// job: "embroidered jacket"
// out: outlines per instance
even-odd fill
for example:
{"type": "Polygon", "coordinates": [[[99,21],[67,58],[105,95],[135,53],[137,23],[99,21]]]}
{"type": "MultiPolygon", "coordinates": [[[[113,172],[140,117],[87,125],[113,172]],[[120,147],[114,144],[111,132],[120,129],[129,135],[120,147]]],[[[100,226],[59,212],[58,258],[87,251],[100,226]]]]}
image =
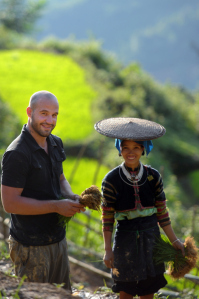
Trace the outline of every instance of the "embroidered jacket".
{"type": "Polygon", "coordinates": [[[123,163],[121,165],[110,171],[105,177],[102,183],[102,190],[105,201],[102,206],[102,216],[103,230],[107,230],[112,231],[113,229],[114,220],[131,219],[137,217],[142,217],[151,215],[156,213],[159,224],[162,227],[170,224],[170,220],[167,207],[166,206],[166,197],[163,188],[163,184],[161,176],[159,172],[149,166],[145,166],[141,164],[140,170],[136,180],[132,181],[125,168],[123,163]]]}

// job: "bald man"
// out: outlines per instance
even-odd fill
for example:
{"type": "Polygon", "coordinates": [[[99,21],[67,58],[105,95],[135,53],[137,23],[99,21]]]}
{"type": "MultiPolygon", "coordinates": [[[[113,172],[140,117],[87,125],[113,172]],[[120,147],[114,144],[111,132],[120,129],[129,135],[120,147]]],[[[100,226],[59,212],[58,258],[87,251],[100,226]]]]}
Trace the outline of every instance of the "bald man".
{"type": "Polygon", "coordinates": [[[4,154],[2,161],[2,178],[1,195],[4,208],[7,213],[11,213],[11,224],[9,242],[10,255],[15,267],[15,274],[20,277],[27,275],[27,281],[36,282],[63,283],[65,288],[71,290],[69,275],[69,267],[65,235],[65,229],[58,223],[60,214],[68,217],[85,210],[78,200],[79,196],[73,193],[70,186],[63,173],[62,163],[66,158],[61,139],[57,136],[50,134],[56,125],[59,109],[59,105],[56,96],[47,91],[40,91],[32,94],[27,110],[28,122],[24,125],[21,133],[9,146],[4,154]]]}

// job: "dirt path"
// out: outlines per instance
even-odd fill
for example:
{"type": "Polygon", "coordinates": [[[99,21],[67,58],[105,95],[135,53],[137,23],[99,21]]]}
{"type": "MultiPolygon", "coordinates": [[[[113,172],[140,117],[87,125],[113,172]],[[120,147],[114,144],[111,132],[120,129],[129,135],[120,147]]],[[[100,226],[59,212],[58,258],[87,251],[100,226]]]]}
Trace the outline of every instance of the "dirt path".
{"type": "MultiPolygon", "coordinates": [[[[23,282],[21,286],[20,285],[21,280],[17,278],[9,276],[8,273],[11,273],[12,267],[10,260],[2,259],[4,260],[0,260],[0,290],[2,294],[3,298],[14,298],[27,299],[38,298],[42,299],[46,298],[51,299],[73,298],[78,297],[79,299],[80,294],[84,294],[80,297],[93,298],[103,298],[107,297],[112,298],[117,298],[117,296],[111,293],[107,292],[103,292],[99,289],[104,287],[105,283],[101,275],[93,274],[92,272],[70,262],[71,274],[71,280],[73,288],[74,294],[72,295],[62,288],[58,288],[50,284],[29,283],[23,282]],[[99,292],[95,293],[98,289],[99,292]],[[77,290],[75,293],[75,288],[77,290]]],[[[106,278],[106,285],[109,286],[111,285],[111,281],[106,278]]]]}

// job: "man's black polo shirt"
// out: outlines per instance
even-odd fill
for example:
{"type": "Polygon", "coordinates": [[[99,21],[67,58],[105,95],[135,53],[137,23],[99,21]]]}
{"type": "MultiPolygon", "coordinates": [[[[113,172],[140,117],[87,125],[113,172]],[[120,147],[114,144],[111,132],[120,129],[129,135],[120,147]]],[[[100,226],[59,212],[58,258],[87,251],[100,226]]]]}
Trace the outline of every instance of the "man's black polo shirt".
{"type": "MultiPolygon", "coordinates": [[[[21,133],[10,145],[4,154],[2,161],[2,185],[18,188],[23,188],[22,196],[33,198],[39,200],[57,200],[61,197],[60,182],[60,176],[63,172],[62,163],[66,157],[63,149],[63,145],[61,139],[52,134],[47,137],[48,149],[48,154],[40,147],[24,125],[21,133]]],[[[10,232],[13,238],[24,245],[31,245],[35,246],[52,244],[61,241],[65,236],[65,229],[58,224],[58,214],[54,213],[48,213],[50,214],[34,215],[25,215],[11,214],[11,227],[10,232]]]]}

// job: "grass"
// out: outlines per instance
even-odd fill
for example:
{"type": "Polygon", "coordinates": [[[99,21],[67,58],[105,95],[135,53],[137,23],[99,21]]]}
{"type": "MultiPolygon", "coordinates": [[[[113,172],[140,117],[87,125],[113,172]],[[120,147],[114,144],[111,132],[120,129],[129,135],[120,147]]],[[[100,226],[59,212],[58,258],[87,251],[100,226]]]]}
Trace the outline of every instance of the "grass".
{"type": "MultiPolygon", "coordinates": [[[[174,280],[169,276],[171,275],[166,275],[165,278],[167,279],[168,283],[166,287],[163,289],[167,290],[166,289],[171,291],[182,292],[188,292],[193,294],[191,295],[199,296],[199,285],[197,285],[193,282],[189,281],[188,279],[182,278],[178,280],[174,280]]],[[[193,272],[197,270],[196,269],[192,269],[194,270],[189,274],[197,275],[193,272]]],[[[195,298],[199,298],[199,297],[193,297],[195,298]]],[[[188,297],[187,295],[186,299],[188,297]]]]}
{"type": "MultiPolygon", "coordinates": [[[[86,227],[86,224],[88,224],[96,230],[101,231],[101,224],[92,219],[88,220],[88,218],[83,212],[74,216],[75,219],[85,223],[85,225],[80,225],[72,221],[69,222],[67,228],[66,237],[78,245],[83,246],[87,248],[92,248],[96,252],[103,253],[103,240],[102,235],[96,235],[96,233],[86,227]]],[[[96,186],[101,189],[101,184],[102,180],[105,175],[109,170],[106,166],[101,166],[98,174],[96,183],[93,181],[98,164],[96,160],[91,159],[87,158],[82,158],[77,168],[72,181],[71,185],[73,192],[80,195],[84,190],[90,186],[95,183],[96,186]]],[[[65,175],[68,180],[72,171],[76,161],[75,158],[69,157],[63,164],[63,170],[65,175]]],[[[96,219],[100,220],[101,216],[101,213],[96,211],[90,211],[90,215],[96,219]]]]}
{"type": "MultiPolygon", "coordinates": [[[[94,184],[95,185],[99,188],[101,189],[101,184],[102,180],[105,175],[109,170],[108,168],[103,165],[101,166],[97,177],[97,181],[95,182],[94,183],[94,178],[96,170],[98,166],[98,162],[96,160],[88,158],[82,158],[79,164],[76,169],[71,185],[73,192],[80,195],[84,190],[94,184]]],[[[76,159],[72,157],[69,157],[63,164],[63,170],[66,177],[69,180],[71,172],[74,166],[76,159]]]]}
{"type": "MultiPolygon", "coordinates": [[[[101,232],[101,236],[89,229],[87,229],[86,225],[80,225],[72,221],[70,221],[68,225],[67,231],[66,234],[67,239],[75,243],[79,246],[81,246],[89,249],[90,248],[97,253],[101,253],[103,257],[104,250],[103,247],[104,247],[102,234],[101,232]]],[[[87,219],[82,212],[79,216],[79,214],[74,216],[76,219],[85,218],[81,221],[86,224],[87,219]]],[[[96,229],[95,224],[96,226],[96,222],[92,221],[91,220],[90,225],[90,226],[96,229]]],[[[98,217],[100,220],[100,213],[98,217]]],[[[102,229],[98,229],[99,232],[102,229]]]]}
{"type": "Polygon", "coordinates": [[[5,259],[9,259],[9,253],[8,253],[6,245],[4,241],[2,239],[0,242],[0,259],[4,259],[5,257],[5,259]]]}
{"type": "Polygon", "coordinates": [[[66,56],[36,51],[20,50],[12,50],[10,51],[0,51],[0,94],[3,100],[8,103],[15,114],[17,114],[23,124],[27,122],[26,109],[28,105],[30,96],[35,92],[41,90],[47,90],[55,94],[59,100],[60,108],[58,119],[58,123],[53,133],[61,137],[64,141],[67,139],[76,140],[80,140],[88,136],[93,130],[93,125],[90,107],[91,103],[96,96],[96,93],[86,81],[84,70],[70,58],[66,56]]]}
{"type": "Polygon", "coordinates": [[[19,284],[14,294],[13,293],[13,298],[15,298],[20,299],[19,294],[21,288],[23,284],[23,283],[27,277],[25,274],[21,279],[19,284]]]}
{"type": "Polygon", "coordinates": [[[199,189],[198,185],[199,179],[199,170],[198,170],[191,172],[189,175],[190,182],[193,190],[196,196],[199,197],[199,189]]]}
{"type": "MultiPolygon", "coordinates": [[[[93,181],[96,169],[98,165],[97,161],[87,158],[83,158],[80,162],[77,169],[72,182],[71,185],[73,192],[80,195],[84,190],[94,184],[101,189],[101,184],[102,180],[105,175],[109,170],[106,166],[101,166],[98,174],[96,183],[93,181]]],[[[87,237],[87,230],[86,226],[79,225],[70,220],[68,226],[67,232],[66,234],[67,238],[76,243],[77,241],[77,235],[78,237],[78,245],[82,246],[86,246],[88,248],[92,248],[97,252],[103,252],[103,241],[102,237],[91,231],[90,230],[87,237]]],[[[67,179],[69,178],[75,162],[75,158],[70,158],[64,162],[63,167],[64,173],[67,179]]],[[[75,215],[75,219],[78,219],[86,224],[88,222],[88,218],[83,213],[75,215]]],[[[101,224],[91,219],[89,225],[99,231],[101,231],[101,224]]],[[[90,213],[92,217],[94,217],[100,221],[101,213],[96,211],[91,211],[90,213]]]]}

